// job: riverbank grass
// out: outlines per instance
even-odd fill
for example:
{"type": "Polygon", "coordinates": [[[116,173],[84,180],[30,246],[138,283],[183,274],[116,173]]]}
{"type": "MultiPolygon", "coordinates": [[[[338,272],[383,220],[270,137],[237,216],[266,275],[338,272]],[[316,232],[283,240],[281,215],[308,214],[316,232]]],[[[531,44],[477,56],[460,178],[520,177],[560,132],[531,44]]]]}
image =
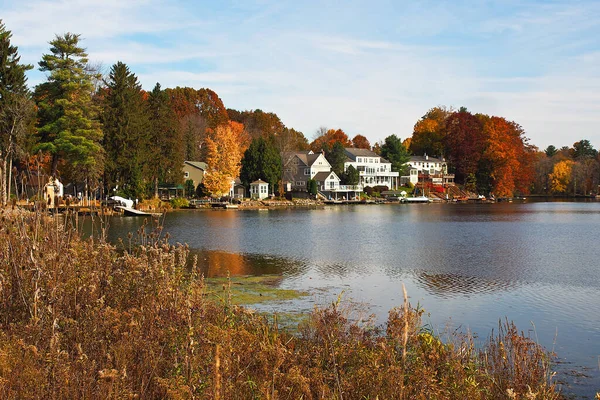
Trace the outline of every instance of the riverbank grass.
{"type": "MultiPolygon", "coordinates": [[[[369,320],[352,318],[340,301],[313,311],[293,334],[281,329],[276,322],[229,301],[213,300],[208,294],[211,290],[196,265],[189,266],[189,249],[183,245],[170,245],[167,235],[147,235],[141,244],[121,252],[101,238],[83,238],[61,220],[38,213],[13,213],[0,210],[0,399],[371,399],[560,399],[559,391],[552,379],[549,353],[506,321],[482,348],[476,348],[471,337],[456,336],[444,342],[421,323],[422,310],[412,308],[407,301],[391,310],[384,328],[374,326],[369,320]]],[[[223,298],[233,300],[233,285],[227,285],[223,298]]]]}
{"type": "Polygon", "coordinates": [[[205,279],[208,299],[224,303],[229,302],[234,305],[238,305],[249,306],[266,302],[280,302],[294,300],[309,295],[308,292],[287,289],[283,289],[278,286],[281,283],[282,277],[277,275],[262,275],[260,276],[239,276],[212,278],[205,279]]]}

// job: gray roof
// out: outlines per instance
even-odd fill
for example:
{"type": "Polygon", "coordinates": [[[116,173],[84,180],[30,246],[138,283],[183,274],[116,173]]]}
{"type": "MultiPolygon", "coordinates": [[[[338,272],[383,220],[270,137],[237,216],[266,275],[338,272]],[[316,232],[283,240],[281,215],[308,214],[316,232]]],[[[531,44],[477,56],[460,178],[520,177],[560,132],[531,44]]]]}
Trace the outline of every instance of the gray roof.
{"type": "Polygon", "coordinates": [[[372,151],[367,149],[357,148],[345,148],[346,151],[355,157],[357,156],[366,157],[380,157],[379,155],[372,151]]]}
{"type": "Polygon", "coordinates": [[[367,149],[355,148],[345,148],[346,152],[350,155],[349,160],[345,161],[347,162],[349,161],[354,162],[356,159],[356,157],[375,157],[379,158],[381,163],[389,163],[389,161],[372,151],[367,149]]]}
{"type": "Polygon", "coordinates": [[[318,173],[314,175],[313,179],[316,181],[323,182],[332,174],[334,174],[337,178],[337,175],[332,171],[328,171],[330,172],[318,172],[318,173]]]}
{"type": "Polygon", "coordinates": [[[202,170],[205,171],[208,169],[208,165],[204,162],[196,161],[184,161],[184,163],[194,167],[202,170]]]}
{"type": "Polygon", "coordinates": [[[433,157],[421,156],[411,156],[409,161],[412,162],[446,162],[444,161],[446,160],[433,157]]]}

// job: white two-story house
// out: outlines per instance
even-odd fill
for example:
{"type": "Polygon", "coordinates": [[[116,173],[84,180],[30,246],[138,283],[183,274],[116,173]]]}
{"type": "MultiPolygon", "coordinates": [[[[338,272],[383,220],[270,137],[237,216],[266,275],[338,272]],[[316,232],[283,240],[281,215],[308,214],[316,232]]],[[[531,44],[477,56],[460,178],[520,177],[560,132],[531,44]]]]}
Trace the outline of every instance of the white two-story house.
{"type": "Polygon", "coordinates": [[[393,172],[389,161],[369,150],[356,148],[345,148],[347,159],[344,165],[345,172],[350,165],[359,171],[359,184],[363,187],[386,186],[391,190],[396,190],[399,185],[399,172],[393,172]]]}
{"type": "Polygon", "coordinates": [[[414,185],[420,181],[423,182],[427,181],[435,185],[450,184],[454,184],[454,174],[448,174],[447,172],[448,168],[445,160],[429,156],[426,154],[422,156],[411,156],[407,164],[409,165],[409,177],[402,177],[410,182],[414,185]]]}

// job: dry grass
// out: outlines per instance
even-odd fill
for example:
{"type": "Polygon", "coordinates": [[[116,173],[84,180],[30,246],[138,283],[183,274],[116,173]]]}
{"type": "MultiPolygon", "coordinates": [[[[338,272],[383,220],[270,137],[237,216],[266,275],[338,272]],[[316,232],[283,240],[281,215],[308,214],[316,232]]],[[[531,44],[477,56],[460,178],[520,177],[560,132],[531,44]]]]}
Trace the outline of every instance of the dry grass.
{"type": "Polygon", "coordinates": [[[186,246],[172,246],[160,234],[146,235],[123,254],[101,239],[81,239],[74,229],[42,214],[10,213],[3,211],[0,232],[0,399],[410,399],[559,399],[551,379],[547,353],[508,322],[502,324],[484,349],[476,349],[468,337],[443,342],[420,324],[422,311],[411,307],[407,302],[390,312],[386,330],[379,330],[368,320],[352,317],[339,302],[325,308],[317,308],[294,336],[280,331],[275,323],[229,302],[217,303],[206,298],[204,281],[194,268],[186,268],[188,250],[186,246]]]}

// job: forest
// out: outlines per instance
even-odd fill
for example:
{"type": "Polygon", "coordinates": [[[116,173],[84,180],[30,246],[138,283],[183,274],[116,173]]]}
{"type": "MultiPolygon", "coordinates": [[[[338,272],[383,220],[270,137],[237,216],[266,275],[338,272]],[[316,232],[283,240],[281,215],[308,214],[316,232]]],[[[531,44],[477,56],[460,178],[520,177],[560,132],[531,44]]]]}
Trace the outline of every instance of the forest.
{"type": "Polygon", "coordinates": [[[364,135],[358,134],[350,138],[343,129],[318,128],[309,142],[305,134],[285,125],[276,114],[258,109],[241,111],[226,107],[220,97],[211,89],[186,87],[164,88],[158,83],[149,91],[142,88],[138,78],[125,63],[118,61],[106,71],[90,62],[79,35],[70,33],[56,36],[38,63],[38,69],[46,74],[46,80],[32,88],[27,85],[27,71],[35,67],[21,62],[17,47],[11,44],[11,31],[0,21],[0,200],[4,205],[12,197],[50,176],[58,177],[61,181],[76,183],[90,192],[115,193],[126,197],[143,199],[157,197],[160,184],[185,184],[181,170],[184,160],[207,162],[209,170],[201,187],[189,188],[187,196],[221,196],[227,193],[232,179],[239,177],[244,185],[258,178],[268,181],[275,192],[281,193],[282,155],[297,151],[324,152],[336,173],[347,183],[354,179],[343,170],[344,147],[368,148],[392,162],[393,170],[401,172],[410,155],[427,155],[445,158],[458,183],[473,192],[502,197],[527,194],[560,195],[589,195],[597,193],[600,173],[598,154],[589,140],[581,139],[569,147],[548,146],[543,152],[529,142],[523,127],[502,117],[470,112],[466,108],[434,107],[415,123],[413,132],[391,133],[381,142],[371,143],[364,135]]]}

